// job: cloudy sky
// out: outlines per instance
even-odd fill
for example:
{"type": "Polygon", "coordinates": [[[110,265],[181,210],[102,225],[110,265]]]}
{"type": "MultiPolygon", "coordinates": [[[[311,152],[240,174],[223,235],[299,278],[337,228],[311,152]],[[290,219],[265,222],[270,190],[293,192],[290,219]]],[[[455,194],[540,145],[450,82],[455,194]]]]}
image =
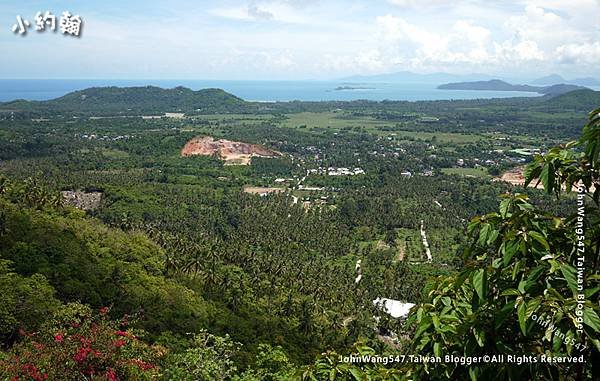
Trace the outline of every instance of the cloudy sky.
{"type": "Polygon", "coordinates": [[[416,72],[483,73],[525,78],[557,73],[567,77],[600,76],[600,0],[519,0],[515,1],[473,0],[257,0],[220,1],[176,0],[104,0],[100,2],[3,0],[0,6],[0,78],[126,78],[245,79],[331,79],[356,74],[372,74],[407,70],[416,72]],[[81,39],[48,32],[35,32],[35,12],[47,10],[59,16],[65,9],[82,17],[84,24],[81,39]],[[21,36],[11,31],[18,14],[32,23],[27,35],[21,36]]]}

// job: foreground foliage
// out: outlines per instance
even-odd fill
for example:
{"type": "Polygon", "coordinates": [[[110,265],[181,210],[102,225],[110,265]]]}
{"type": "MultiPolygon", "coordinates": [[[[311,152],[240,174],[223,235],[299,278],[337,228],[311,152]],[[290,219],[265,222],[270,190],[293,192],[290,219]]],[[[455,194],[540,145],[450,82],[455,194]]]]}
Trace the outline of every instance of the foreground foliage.
{"type": "Polygon", "coordinates": [[[524,195],[505,195],[498,212],[474,218],[468,228],[474,242],[465,252],[466,268],[456,276],[440,279],[430,294],[430,301],[418,308],[413,318],[416,329],[413,344],[414,351],[437,356],[451,355],[466,356],[489,355],[541,356],[584,356],[585,364],[544,363],[536,362],[523,365],[488,363],[471,365],[443,364],[417,366],[414,370],[415,377],[490,379],[497,377],[508,379],[586,379],[599,372],[594,367],[598,359],[600,323],[598,253],[600,236],[599,231],[598,188],[600,184],[598,152],[600,141],[600,109],[591,114],[581,140],[537,157],[529,168],[527,182],[539,177],[547,192],[562,193],[561,188],[571,191],[573,183],[580,189],[580,197],[573,199],[573,215],[562,219],[536,210],[524,195]]]}
{"type": "MultiPolygon", "coordinates": [[[[600,282],[598,254],[600,247],[600,214],[598,201],[600,181],[600,109],[593,112],[580,140],[551,150],[547,154],[537,156],[528,169],[527,183],[538,177],[546,191],[560,197],[576,188],[580,197],[572,197],[574,214],[561,218],[536,209],[523,194],[504,194],[498,211],[473,218],[467,230],[473,239],[464,252],[465,268],[456,275],[441,277],[433,281],[426,302],[417,307],[408,320],[414,331],[410,353],[442,361],[404,364],[388,370],[384,378],[379,374],[387,369],[380,366],[339,364],[338,354],[324,356],[303,374],[303,379],[325,379],[329,377],[347,380],[410,379],[414,380],[453,379],[489,380],[497,379],[574,380],[597,379],[600,374],[598,367],[600,344],[600,282]],[[558,357],[576,358],[576,362],[559,362],[551,360],[558,357]],[[447,356],[459,357],[459,361],[447,361],[447,356]],[[467,363],[468,358],[480,358],[476,363],[467,363]]],[[[357,354],[374,353],[370,348],[362,348],[357,354]]]]}

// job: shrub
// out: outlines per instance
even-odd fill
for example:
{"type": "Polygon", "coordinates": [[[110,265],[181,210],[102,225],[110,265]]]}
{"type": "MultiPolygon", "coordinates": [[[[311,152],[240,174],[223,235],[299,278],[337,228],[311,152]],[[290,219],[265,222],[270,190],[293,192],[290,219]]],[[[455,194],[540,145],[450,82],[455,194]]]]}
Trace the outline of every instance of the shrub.
{"type": "Polygon", "coordinates": [[[107,316],[108,308],[103,308],[96,314],[88,307],[74,302],[61,308],[38,332],[21,332],[22,340],[11,348],[0,361],[0,378],[4,380],[29,380],[34,381],[53,380],[70,381],[91,379],[112,381],[123,380],[156,380],[161,370],[156,362],[162,354],[160,348],[152,348],[139,339],[140,334],[127,328],[129,322],[125,318],[120,321],[109,320],[107,316]]]}

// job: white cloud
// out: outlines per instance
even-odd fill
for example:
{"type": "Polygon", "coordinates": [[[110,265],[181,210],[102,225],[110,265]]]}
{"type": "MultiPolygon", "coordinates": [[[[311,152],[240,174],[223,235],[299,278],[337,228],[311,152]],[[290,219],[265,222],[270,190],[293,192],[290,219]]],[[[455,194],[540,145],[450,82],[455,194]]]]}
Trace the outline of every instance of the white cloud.
{"type": "Polygon", "coordinates": [[[389,69],[391,66],[387,59],[382,54],[380,50],[376,49],[358,51],[353,54],[341,55],[325,54],[322,60],[313,63],[313,66],[316,70],[335,73],[347,73],[351,74],[359,72],[362,73],[377,73],[389,69]]]}
{"type": "Polygon", "coordinates": [[[600,36],[600,20],[592,15],[600,14],[600,2],[592,0],[581,0],[559,1],[550,0],[544,1],[529,1],[525,2],[524,12],[520,14],[509,17],[504,25],[505,30],[517,34],[523,39],[535,41],[541,49],[547,52],[553,51],[557,46],[564,45],[569,42],[598,40],[600,36]]]}
{"type": "Polygon", "coordinates": [[[389,3],[400,7],[413,7],[418,6],[420,7],[432,5],[438,5],[451,4],[453,1],[445,0],[388,0],[389,3]]]}
{"type": "Polygon", "coordinates": [[[377,18],[377,22],[381,29],[381,34],[387,44],[394,44],[395,48],[404,56],[403,62],[410,62],[414,68],[426,66],[436,67],[452,65],[459,66],[487,65],[496,66],[520,62],[540,60],[544,60],[544,52],[540,49],[535,41],[520,38],[498,42],[493,40],[492,31],[469,20],[457,20],[445,33],[442,31],[438,32],[410,23],[401,17],[386,15],[377,18]]]}
{"type": "MultiPolygon", "coordinates": [[[[38,35],[16,40],[10,33],[0,37],[0,47],[12,52],[0,66],[0,70],[9,76],[42,77],[37,57],[43,55],[51,61],[52,72],[59,76],[101,77],[107,75],[157,77],[171,77],[173,73],[200,78],[334,78],[352,74],[386,72],[395,70],[506,73],[560,73],[567,77],[578,75],[600,76],[600,18],[594,16],[600,13],[600,0],[520,0],[504,1],[470,0],[396,0],[380,1],[358,0],[213,0],[202,3],[176,0],[168,6],[155,0],[147,0],[147,7],[124,18],[122,9],[110,8],[95,12],[84,12],[86,25],[81,43],[38,35]],[[58,62],[65,58],[81,70],[75,74],[58,62]]],[[[11,6],[22,12],[20,4],[11,6]]]]}
{"type": "Polygon", "coordinates": [[[248,6],[247,15],[255,19],[269,20],[274,19],[274,15],[270,12],[262,9],[257,6],[257,5],[252,4],[248,6]]]}
{"type": "Polygon", "coordinates": [[[526,61],[539,61],[543,60],[545,56],[543,51],[539,49],[538,45],[535,41],[527,40],[517,42],[505,41],[500,44],[494,42],[495,56],[499,61],[507,63],[516,63],[526,61]]]}
{"type": "Polygon", "coordinates": [[[504,26],[506,29],[514,34],[518,34],[522,38],[536,41],[540,43],[551,44],[556,40],[572,37],[573,31],[562,17],[552,11],[540,6],[529,4],[524,9],[524,13],[509,17],[504,26]]]}
{"type": "Polygon", "coordinates": [[[592,43],[571,44],[562,45],[557,47],[555,52],[559,63],[568,64],[600,65],[600,42],[597,41],[592,43]]]}
{"type": "Polygon", "coordinates": [[[285,51],[280,53],[275,54],[271,54],[267,53],[265,55],[267,67],[284,68],[290,68],[295,66],[295,62],[290,52],[285,51]]]}
{"type": "Polygon", "coordinates": [[[465,37],[469,41],[481,47],[488,41],[491,35],[491,31],[483,27],[474,25],[473,22],[464,20],[459,20],[454,24],[453,28],[459,35],[459,37],[465,37]]]}
{"type": "Polygon", "coordinates": [[[209,12],[220,17],[236,20],[255,21],[275,21],[285,23],[303,24],[308,21],[298,9],[297,4],[293,1],[264,1],[260,2],[250,2],[246,5],[224,7],[211,9],[209,12]]]}
{"type": "Polygon", "coordinates": [[[377,71],[385,68],[385,64],[381,57],[381,53],[375,49],[371,49],[373,50],[363,51],[359,52],[357,56],[355,61],[358,66],[366,69],[369,71],[377,71]]]}
{"type": "Polygon", "coordinates": [[[388,15],[377,17],[376,22],[381,28],[381,35],[385,40],[393,42],[393,41],[406,40],[416,45],[418,50],[423,54],[428,56],[437,54],[445,50],[447,43],[447,38],[410,23],[403,18],[388,14],[388,15]]]}

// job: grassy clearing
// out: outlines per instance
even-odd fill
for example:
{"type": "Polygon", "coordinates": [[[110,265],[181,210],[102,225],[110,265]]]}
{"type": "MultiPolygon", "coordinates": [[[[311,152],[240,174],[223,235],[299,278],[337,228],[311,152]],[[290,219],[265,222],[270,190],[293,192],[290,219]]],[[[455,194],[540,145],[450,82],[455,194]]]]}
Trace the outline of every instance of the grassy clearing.
{"type": "MultiPolygon", "coordinates": [[[[491,138],[506,137],[506,135],[478,134],[472,134],[437,132],[411,131],[401,130],[394,122],[378,120],[368,116],[355,117],[343,112],[333,112],[305,112],[286,114],[287,118],[278,125],[284,128],[300,128],[308,130],[327,129],[342,131],[350,129],[384,137],[391,136],[398,140],[419,140],[443,143],[468,144],[480,142],[491,138]]],[[[196,115],[193,119],[205,120],[223,123],[223,125],[248,124],[256,124],[272,120],[273,115],[231,114],[196,115]]],[[[213,127],[204,127],[194,126],[193,130],[204,133],[210,133],[213,127]]],[[[522,145],[525,141],[518,140],[522,145]]]]}
{"type": "Polygon", "coordinates": [[[201,120],[220,121],[218,122],[227,121],[263,121],[271,119],[274,116],[267,114],[210,114],[206,115],[200,115],[192,116],[191,119],[201,120]]]}
{"type": "Polygon", "coordinates": [[[462,144],[475,143],[484,139],[483,135],[435,132],[410,131],[400,130],[393,124],[387,121],[382,121],[369,117],[351,117],[344,113],[324,112],[320,113],[310,112],[303,112],[295,114],[288,114],[288,119],[282,122],[282,127],[297,128],[304,126],[308,129],[327,128],[338,130],[359,128],[364,132],[380,136],[394,136],[397,140],[409,139],[414,140],[435,141],[447,143],[455,143],[462,144]]]}
{"type": "Polygon", "coordinates": [[[129,158],[128,157],[130,156],[127,152],[115,149],[111,149],[106,148],[102,149],[102,155],[107,158],[116,160],[129,158]]]}
{"type": "Polygon", "coordinates": [[[419,261],[424,259],[424,249],[419,231],[414,229],[399,228],[396,240],[397,259],[402,256],[403,260],[414,261],[419,261]]]}
{"type": "Polygon", "coordinates": [[[442,168],[442,171],[444,174],[451,175],[472,176],[477,177],[489,177],[487,169],[481,167],[477,168],[462,168],[459,167],[455,168],[442,168]]]}
{"type": "Polygon", "coordinates": [[[300,112],[302,113],[288,114],[287,118],[282,124],[283,127],[297,128],[301,126],[305,126],[308,128],[330,128],[339,129],[347,127],[358,127],[381,126],[389,125],[389,122],[380,121],[370,117],[363,117],[359,118],[349,117],[345,114],[341,113],[327,112],[300,112]]]}
{"type": "Polygon", "coordinates": [[[405,138],[409,138],[428,141],[434,141],[448,143],[456,143],[460,144],[475,143],[480,141],[484,138],[478,135],[470,134],[451,133],[431,132],[409,131],[394,131],[387,134],[390,135],[394,135],[400,139],[405,138]]]}

